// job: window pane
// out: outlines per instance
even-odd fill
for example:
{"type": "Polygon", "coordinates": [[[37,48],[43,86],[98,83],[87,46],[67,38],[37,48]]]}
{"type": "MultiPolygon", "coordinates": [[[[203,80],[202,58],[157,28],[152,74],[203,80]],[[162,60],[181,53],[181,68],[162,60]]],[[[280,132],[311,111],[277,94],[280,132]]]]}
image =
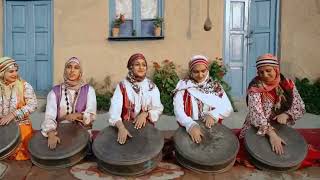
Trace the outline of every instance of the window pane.
{"type": "Polygon", "coordinates": [[[119,16],[120,14],[124,14],[126,20],[127,19],[132,19],[132,0],[116,0],[116,15],[119,16]]]}
{"type": "Polygon", "coordinates": [[[157,0],[140,0],[141,6],[141,19],[152,19],[156,17],[157,15],[157,0]]]}

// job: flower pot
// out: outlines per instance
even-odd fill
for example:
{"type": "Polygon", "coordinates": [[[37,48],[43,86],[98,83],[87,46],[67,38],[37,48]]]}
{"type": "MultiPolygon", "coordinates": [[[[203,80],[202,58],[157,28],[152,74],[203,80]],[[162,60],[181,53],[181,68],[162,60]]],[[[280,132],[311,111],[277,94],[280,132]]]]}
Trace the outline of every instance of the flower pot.
{"type": "Polygon", "coordinates": [[[161,34],[161,27],[155,27],[154,30],[154,36],[160,36],[161,34]]]}
{"type": "Polygon", "coordinates": [[[112,36],[114,37],[118,37],[119,36],[120,28],[112,28],[112,36]]]}

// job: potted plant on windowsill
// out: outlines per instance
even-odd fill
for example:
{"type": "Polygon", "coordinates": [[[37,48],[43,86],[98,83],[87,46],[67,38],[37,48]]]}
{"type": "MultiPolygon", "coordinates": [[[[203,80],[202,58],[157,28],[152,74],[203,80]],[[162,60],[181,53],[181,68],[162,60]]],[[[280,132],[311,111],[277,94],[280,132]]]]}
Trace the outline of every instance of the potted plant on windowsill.
{"type": "Polygon", "coordinates": [[[120,15],[116,17],[117,18],[113,21],[112,28],[112,36],[114,37],[118,37],[119,35],[120,29],[120,25],[124,23],[125,22],[125,18],[124,14],[120,14],[120,15]]]}
{"type": "Polygon", "coordinates": [[[153,23],[154,25],[154,36],[159,36],[161,35],[161,31],[162,27],[163,19],[162,17],[157,16],[154,21],[153,23]]]}

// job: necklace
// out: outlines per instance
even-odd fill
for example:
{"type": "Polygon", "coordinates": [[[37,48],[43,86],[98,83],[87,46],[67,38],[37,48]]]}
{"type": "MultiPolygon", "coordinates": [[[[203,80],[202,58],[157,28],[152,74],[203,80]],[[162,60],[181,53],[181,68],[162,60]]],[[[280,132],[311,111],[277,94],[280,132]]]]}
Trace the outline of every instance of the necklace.
{"type": "MultiPolygon", "coordinates": [[[[4,95],[5,91],[4,93],[4,87],[1,86],[1,90],[2,104],[2,118],[5,114],[4,113],[5,106],[4,103],[5,105],[4,98],[5,96],[4,95]]],[[[13,88],[11,88],[10,91],[10,97],[8,101],[9,101],[8,112],[10,112],[11,103],[12,99],[12,93],[13,89],[12,91],[13,88]]]]}
{"type": "MultiPolygon", "coordinates": [[[[68,97],[67,88],[65,88],[65,99],[67,107],[67,114],[68,116],[70,114],[69,109],[70,111],[70,106],[69,108],[70,103],[68,97]]],[[[73,101],[73,105],[78,95],[78,91],[76,91],[75,94],[74,100],[73,101]]]]}

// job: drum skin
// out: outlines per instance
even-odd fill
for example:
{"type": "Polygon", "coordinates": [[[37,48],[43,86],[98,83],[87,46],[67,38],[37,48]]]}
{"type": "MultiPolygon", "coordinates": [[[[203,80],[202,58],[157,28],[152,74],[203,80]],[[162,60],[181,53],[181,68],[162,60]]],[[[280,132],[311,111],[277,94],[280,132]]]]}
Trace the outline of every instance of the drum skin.
{"type": "Polygon", "coordinates": [[[274,152],[272,150],[269,140],[268,136],[263,136],[257,135],[257,128],[252,127],[246,132],[244,142],[246,150],[249,156],[251,162],[258,168],[264,170],[283,172],[284,171],[291,171],[297,169],[306,156],[307,154],[307,144],[303,137],[297,131],[292,128],[286,125],[275,124],[271,125],[274,127],[276,132],[287,144],[283,146],[284,150],[284,155],[278,155],[274,152]]]}
{"type": "Polygon", "coordinates": [[[174,142],[176,157],[178,162],[185,167],[191,170],[202,172],[219,173],[225,172],[230,169],[233,165],[235,161],[239,148],[239,142],[237,138],[231,130],[225,126],[221,124],[216,124],[209,129],[201,122],[199,124],[204,135],[202,139],[201,143],[198,144],[193,142],[190,136],[186,131],[184,127],[180,127],[176,132],[174,136],[174,142]]]}
{"type": "Polygon", "coordinates": [[[8,157],[15,152],[15,151],[21,142],[20,130],[19,126],[15,121],[11,121],[8,125],[2,126],[0,126],[1,137],[0,138],[0,160],[6,159],[8,157]]]}
{"type": "Polygon", "coordinates": [[[151,123],[147,123],[145,127],[140,129],[135,129],[132,122],[125,121],[123,122],[127,129],[133,137],[127,139],[126,143],[121,145],[117,141],[117,137],[118,131],[116,127],[109,126],[104,129],[98,134],[93,143],[93,151],[98,160],[98,167],[104,172],[110,173],[115,175],[126,176],[136,176],[145,174],[149,172],[155,168],[161,159],[161,151],[164,144],[164,140],[162,134],[151,123]]]}
{"type": "Polygon", "coordinates": [[[86,155],[89,138],[89,134],[86,129],[78,124],[72,123],[60,123],[57,128],[58,136],[62,142],[57,145],[55,149],[49,149],[48,144],[48,139],[42,135],[39,130],[32,138],[29,143],[29,150],[31,155],[31,159],[32,163],[41,168],[48,169],[55,169],[66,168],[71,166],[77,163],[83,159],[86,155]]]}

